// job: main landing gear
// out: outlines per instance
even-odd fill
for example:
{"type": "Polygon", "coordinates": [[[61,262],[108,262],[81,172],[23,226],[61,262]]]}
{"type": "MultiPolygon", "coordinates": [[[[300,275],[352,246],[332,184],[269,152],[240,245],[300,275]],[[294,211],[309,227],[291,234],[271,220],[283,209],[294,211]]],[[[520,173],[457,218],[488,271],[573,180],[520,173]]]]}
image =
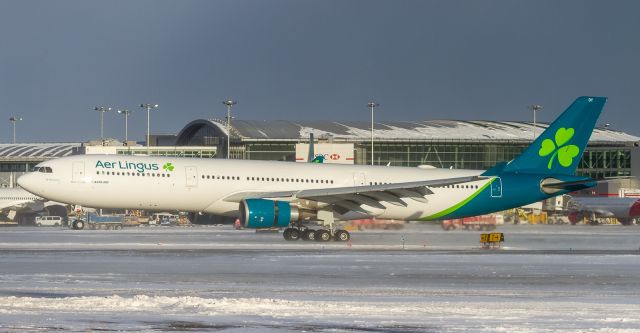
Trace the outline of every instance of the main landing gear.
{"type": "Polygon", "coordinates": [[[294,227],[290,227],[285,229],[283,235],[285,240],[292,241],[296,241],[300,239],[307,241],[327,242],[331,240],[339,241],[344,242],[349,241],[351,237],[349,232],[345,230],[335,230],[332,234],[331,230],[324,229],[316,230],[305,228],[294,227]]]}
{"type": "Polygon", "coordinates": [[[300,239],[307,241],[327,242],[333,239],[336,241],[345,242],[349,241],[351,237],[349,232],[345,230],[334,229],[335,220],[333,214],[333,212],[325,210],[318,210],[317,215],[318,221],[322,221],[323,229],[317,230],[307,228],[300,223],[299,222],[294,224],[285,230],[283,235],[286,241],[296,241],[300,239]]]}

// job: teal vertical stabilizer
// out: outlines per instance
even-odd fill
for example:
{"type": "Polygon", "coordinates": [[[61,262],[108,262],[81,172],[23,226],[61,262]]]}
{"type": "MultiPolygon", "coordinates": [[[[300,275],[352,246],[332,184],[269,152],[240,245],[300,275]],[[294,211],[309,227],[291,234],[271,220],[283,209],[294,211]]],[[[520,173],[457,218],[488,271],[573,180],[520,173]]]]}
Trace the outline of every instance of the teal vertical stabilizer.
{"type": "MultiPolygon", "coordinates": [[[[594,97],[584,96],[578,98],[518,157],[500,168],[500,172],[534,173],[539,174],[570,175],[574,174],[603,107],[607,100],[607,97],[594,97]]],[[[493,173],[499,170],[491,169],[486,173],[493,173]]]]}

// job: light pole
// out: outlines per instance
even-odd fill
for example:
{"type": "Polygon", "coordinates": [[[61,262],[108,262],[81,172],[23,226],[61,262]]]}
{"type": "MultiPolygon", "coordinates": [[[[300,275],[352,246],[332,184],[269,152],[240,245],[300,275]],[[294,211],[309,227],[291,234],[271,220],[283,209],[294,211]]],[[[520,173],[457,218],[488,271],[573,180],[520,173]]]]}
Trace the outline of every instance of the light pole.
{"type": "Polygon", "coordinates": [[[380,104],[372,101],[367,104],[371,111],[371,165],[374,165],[374,114],[374,108],[380,106],[380,104]]]}
{"type": "Polygon", "coordinates": [[[227,106],[227,125],[226,123],[228,137],[227,140],[227,152],[226,157],[228,160],[230,156],[230,152],[231,124],[231,110],[232,106],[237,104],[237,101],[231,100],[227,100],[222,102],[223,104],[227,106]]]}
{"type": "Polygon", "coordinates": [[[528,108],[533,111],[533,140],[537,139],[536,138],[536,114],[539,110],[543,109],[543,106],[535,104],[531,105],[528,108]]]}
{"type": "Polygon", "coordinates": [[[147,132],[146,139],[147,151],[147,155],[150,155],[149,145],[150,143],[150,110],[157,108],[160,105],[156,104],[144,103],[139,105],[141,106],[139,107],[146,109],[147,113],[147,132]]]}
{"type": "Polygon", "coordinates": [[[16,141],[16,122],[19,121],[24,120],[20,117],[13,116],[8,119],[12,122],[13,128],[13,142],[15,145],[16,141]]]}
{"type": "Polygon", "coordinates": [[[101,137],[101,141],[105,140],[104,139],[103,122],[104,113],[111,110],[111,107],[99,106],[97,106],[93,109],[96,111],[100,112],[100,119],[101,137]]]}
{"type": "Polygon", "coordinates": [[[118,113],[124,115],[125,117],[125,144],[127,140],[128,142],[128,117],[130,114],[132,112],[127,109],[123,109],[125,110],[117,110],[118,113]]]}

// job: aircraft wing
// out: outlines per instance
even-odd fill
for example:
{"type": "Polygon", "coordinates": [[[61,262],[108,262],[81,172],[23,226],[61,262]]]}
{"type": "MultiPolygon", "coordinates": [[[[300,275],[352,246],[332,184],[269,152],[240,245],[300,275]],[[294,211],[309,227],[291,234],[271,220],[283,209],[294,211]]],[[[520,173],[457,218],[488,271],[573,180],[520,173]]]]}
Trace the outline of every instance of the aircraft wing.
{"type": "Polygon", "coordinates": [[[27,207],[30,203],[34,203],[33,202],[32,200],[12,200],[14,201],[4,202],[2,203],[4,204],[0,204],[0,210],[7,209],[5,208],[10,208],[19,209],[27,207]]]}
{"type": "Polygon", "coordinates": [[[434,193],[426,187],[443,186],[475,181],[487,178],[480,176],[461,177],[421,181],[376,185],[369,185],[329,188],[297,190],[266,192],[238,192],[223,199],[228,202],[240,202],[241,200],[262,198],[266,199],[285,198],[310,200],[330,204],[338,207],[343,211],[353,210],[368,213],[359,206],[364,205],[382,209],[386,208],[380,202],[386,202],[399,206],[407,206],[406,199],[426,203],[424,196],[434,193]]]}

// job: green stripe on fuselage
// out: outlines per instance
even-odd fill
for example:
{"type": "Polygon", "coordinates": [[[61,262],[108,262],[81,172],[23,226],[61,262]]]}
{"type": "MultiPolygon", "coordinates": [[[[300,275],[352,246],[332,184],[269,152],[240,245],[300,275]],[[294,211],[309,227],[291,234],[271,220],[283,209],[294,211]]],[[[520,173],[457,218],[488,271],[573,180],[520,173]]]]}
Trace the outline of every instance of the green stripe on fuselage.
{"type": "Polygon", "coordinates": [[[457,204],[453,206],[438,213],[425,217],[419,219],[419,220],[426,221],[438,219],[454,212],[465,205],[477,196],[489,186],[497,178],[493,178],[471,195],[464,200],[457,204]]]}

